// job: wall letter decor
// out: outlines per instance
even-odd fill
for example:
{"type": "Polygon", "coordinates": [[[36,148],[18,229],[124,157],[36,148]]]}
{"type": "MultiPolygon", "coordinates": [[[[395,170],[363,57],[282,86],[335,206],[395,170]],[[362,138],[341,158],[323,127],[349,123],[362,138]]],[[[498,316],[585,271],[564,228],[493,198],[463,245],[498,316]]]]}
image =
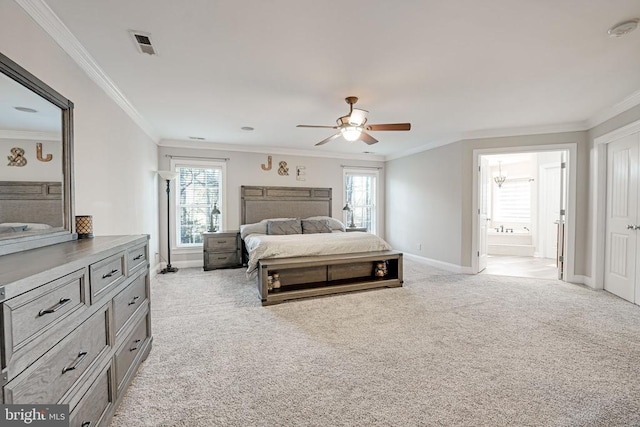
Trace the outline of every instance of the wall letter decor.
{"type": "Polygon", "coordinates": [[[27,160],[24,156],[25,151],[21,148],[16,147],[12,148],[11,149],[12,156],[7,157],[9,161],[8,166],[13,166],[22,167],[26,165],[27,164],[27,160]]]}
{"type": "Polygon", "coordinates": [[[287,176],[289,175],[287,165],[288,164],[284,161],[280,161],[279,164],[278,174],[282,176],[287,176]]]}
{"type": "Polygon", "coordinates": [[[42,162],[47,162],[51,161],[53,157],[50,153],[45,156],[47,157],[43,157],[42,152],[42,143],[37,143],[36,145],[37,159],[42,162]]]}
{"type": "Polygon", "coordinates": [[[272,156],[268,156],[268,163],[266,167],[265,164],[262,164],[261,166],[263,170],[268,171],[272,169],[272,156]]]}
{"type": "Polygon", "coordinates": [[[304,166],[296,166],[296,180],[301,181],[305,181],[306,179],[305,174],[306,176],[306,171],[305,173],[306,167],[304,166]]]}

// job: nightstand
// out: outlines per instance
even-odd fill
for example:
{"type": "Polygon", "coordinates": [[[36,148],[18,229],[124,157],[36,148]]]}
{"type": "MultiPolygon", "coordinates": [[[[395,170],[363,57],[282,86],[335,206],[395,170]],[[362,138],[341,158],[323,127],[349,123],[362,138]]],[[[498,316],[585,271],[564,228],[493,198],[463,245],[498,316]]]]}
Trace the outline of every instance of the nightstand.
{"type": "Polygon", "coordinates": [[[203,246],[204,268],[205,271],[222,268],[233,268],[242,266],[241,253],[241,241],[239,231],[222,231],[220,232],[208,232],[202,233],[203,237],[203,246]]]}
{"type": "Polygon", "coordinates": [[[349,232],[353,232],[357,231],[362,232],[368,232],[367,227],[346,227],[346,231],[349,232]]]}

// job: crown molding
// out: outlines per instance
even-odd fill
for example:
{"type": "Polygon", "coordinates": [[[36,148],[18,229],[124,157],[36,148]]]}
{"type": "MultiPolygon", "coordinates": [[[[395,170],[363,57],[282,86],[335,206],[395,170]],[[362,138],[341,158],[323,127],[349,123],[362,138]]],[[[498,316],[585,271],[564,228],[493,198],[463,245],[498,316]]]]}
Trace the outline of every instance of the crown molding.
{"type": "Polygon", "coordinates": [[[198,149],[222,151],[242,152],[264,154],[272,154],[293,156],[355,160],[377,161],[381,162],[385,161],[385,157],[381,155],[329,152],[321,152],[309,150],[289,149],[280,147],[254,146],[217,143],[202,141],[168,140],[164,139],[159,141],[158,145],[162,147],[198,149]]]}
{"type": "Polygon", "coordinates": [[[28,15],[48,33],[53,39],[102,90],[154,141],[158,144],[159,138],[154,128],[142,116],[101,68],[89,53],[53,11],[43,0],[16,0],[16,3],[22,7],[28,15]]]}
{"type": "Polygon", "coordinates": [[[50,141],[61,142],[61,133],[49,132],[28,131],[8,130],[0,130],[0,139],[30,140],[41,141],[50,141]]]}
{"type": "Polygon", "coordinates": [[[635,92],[623,100],[611,106],[600,111],[587,120],[588,128],[590,129],[605,122],[606,121],[640,104],[640,90],[635,92]]]}

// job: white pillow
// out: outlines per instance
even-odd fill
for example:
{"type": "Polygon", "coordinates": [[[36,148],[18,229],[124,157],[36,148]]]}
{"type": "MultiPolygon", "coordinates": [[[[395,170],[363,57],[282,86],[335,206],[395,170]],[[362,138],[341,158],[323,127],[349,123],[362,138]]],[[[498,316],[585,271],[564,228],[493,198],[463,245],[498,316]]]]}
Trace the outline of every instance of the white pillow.
{"type": "Polygon", "coordinates": [[[250,234],[267,234],[267,222],[260,222],[260,223],[240,225],[240,230],[241,238],[243,239],[250,234]]]}

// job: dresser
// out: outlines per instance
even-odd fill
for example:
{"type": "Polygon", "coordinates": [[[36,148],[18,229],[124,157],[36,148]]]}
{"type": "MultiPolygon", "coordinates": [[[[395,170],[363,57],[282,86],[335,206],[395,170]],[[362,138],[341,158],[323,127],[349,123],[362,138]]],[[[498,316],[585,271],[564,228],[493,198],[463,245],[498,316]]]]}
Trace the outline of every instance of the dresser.
{"type": "Polygon", "coordinates": [[[148,356],[152,343],[150,312],[150,290],[148,252],[148,235],[134,236],[106,236],[66,242],[22,252],[0,256],[0,313],[2,320],[0,347],[2,402],[6,404],[69,404],[71,427],[107,426],[119,402],[141,363],[148,356]]]}
{"type": "Polygon", "coordinates": [[[222,268],[242,267],[241,250],[241,239],[238,231],[222,231],[220,232],[207,232],[203,233],[203,262],[205,271],[222,268]]]}

